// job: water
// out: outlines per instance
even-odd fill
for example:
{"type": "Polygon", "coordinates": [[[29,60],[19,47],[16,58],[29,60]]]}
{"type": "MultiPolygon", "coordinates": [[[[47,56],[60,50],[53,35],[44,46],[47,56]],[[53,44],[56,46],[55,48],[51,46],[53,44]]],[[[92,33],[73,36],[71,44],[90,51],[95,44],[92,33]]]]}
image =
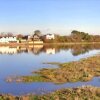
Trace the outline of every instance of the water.
{"type": "Polygon", "coordinates": [[[33,71],[35,71],[44,68],[55,68],[59,66],[43,64],[45,62],[59,62],[63,63],[64,62],[68,62],[80,60],[80,59],[89,57],[100,53],[100,45],[76,45],[72,46],[72,45],[67,46],[63,46],[45,45],[47,46],[39,45],[34,45],[36,46],[24,47],[0,47],[0,93],[4,93],[16,95],[20,95],[29,93],[40,94],[47,93],[61,88],[74,87],[85,85],[90,85],[100,87],[100,78],[98,77],[96,77],[92,80],[88,82],[78,82],[72,83],[56,84],[49,82],[42,82],[24,83],[17,83],[15,82],[9,83],[5,81],[7,77],[14,76],[20,76],[31,75],[33,71]]]}

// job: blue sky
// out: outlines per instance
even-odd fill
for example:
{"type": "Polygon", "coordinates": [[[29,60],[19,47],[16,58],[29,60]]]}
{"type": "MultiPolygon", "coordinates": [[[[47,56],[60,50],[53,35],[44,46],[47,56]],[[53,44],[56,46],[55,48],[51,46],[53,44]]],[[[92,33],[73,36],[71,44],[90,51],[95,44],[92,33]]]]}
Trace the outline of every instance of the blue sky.
{"type": "Polygon", "coordinates": [[[100,0],[0,0],[0,32],[6,32],[25,33],[32,33],[34,30],[39,29],[44,33],[52,33],[69,34],[74,29],[87,32],[94,34],[99,34],[100,32],[100,27],[99,29],[100,23],[100,0]]]}

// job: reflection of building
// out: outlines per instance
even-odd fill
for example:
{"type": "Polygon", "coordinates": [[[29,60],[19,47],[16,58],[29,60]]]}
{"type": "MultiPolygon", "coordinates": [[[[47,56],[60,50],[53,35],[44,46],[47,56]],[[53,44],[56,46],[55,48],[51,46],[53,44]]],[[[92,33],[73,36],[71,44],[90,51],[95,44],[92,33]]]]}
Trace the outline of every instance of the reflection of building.
{"type": "Polygon", "coordinates": [[[17,53],[17,48],[4,47],[0,47],[0,53],[3,54],[13,54],[17,53]]]}
{"type": "Polygon", "coordinates": [[[33,53],[35,54],[39,54],[40,53],[42,48],[43,48],[43,45],[34,45],[33,48],[33,53]]]}
{"type": "Polygon", "coordinates": [[[28,46],[24,47],[26,46],[20,46],[14,47],[4,46],[6,47],[2,46],[0,48],[0,54],[9,54],[22,53],[27,53],[32,52],[32,53],[37,55],[45,51],[45,53],[50,54],[55,54],[56,53],[56,49],[52,47],[51,49],[51,47],[47,48],[49,47],[45,47],[42,45],[29,45],[31,46],[26,47],[28,46]]]}
{"type": "Polygon", "coordinates": [[[55,48],[47,48],[46,51],[47,54],[55,54],[55,48]]]}
{"type": "Polygon", "coordinates": [[[23,52],[27,53],[28,51],[29,50],[25,47],[21,47],[20,50],[22,52],[23,52]]]}

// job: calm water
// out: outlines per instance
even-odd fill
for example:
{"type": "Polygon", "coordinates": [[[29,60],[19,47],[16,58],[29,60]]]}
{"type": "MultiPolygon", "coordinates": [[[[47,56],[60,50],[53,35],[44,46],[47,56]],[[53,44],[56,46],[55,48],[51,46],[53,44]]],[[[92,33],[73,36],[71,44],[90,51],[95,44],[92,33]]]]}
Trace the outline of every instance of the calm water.
{"type": "Polygon", "coordinates": [[[40,94],[47,93],[61,88],[70,87],[75,87],[85,85],[91,85],[95,86],[100,87],[100,78],[98,77],[96,77],[92,80],[88,82],[77,82],[73,83],[57,84],[52,83],[48,82],[42,82],[24,83],[15,83],[17,82],[8,83],[5,81],[7,77],[14,76],[18,76],[29,75],[33,74],[31,72],[44,68],[55,68],[58,66],[43,64],[45,62],[67,62],[79,60],[82,58],[86,58],[100,53],[100,45],[83,45],[65,46],[52,46],[34,45],[36,46],[24,47],[0,47],[0,93],[7,93],[16,95],[20,95],[29,93],[40,94]]]}

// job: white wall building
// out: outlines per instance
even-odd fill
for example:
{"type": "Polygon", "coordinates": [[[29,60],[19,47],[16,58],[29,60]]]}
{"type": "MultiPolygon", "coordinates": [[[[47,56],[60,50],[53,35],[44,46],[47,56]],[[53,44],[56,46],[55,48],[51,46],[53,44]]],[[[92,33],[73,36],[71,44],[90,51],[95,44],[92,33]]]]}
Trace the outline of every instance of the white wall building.
{"type": "Polygon", "coordinates": [[[55,39],[55,35],[53,34],[47,34],[46,37],[46,39],[55,39]]]}
{"type": "Polygon", "coordinates": [[[17,42],[17,38],[15,37],[4,37],[0,38],[0,43],[6,43],[13,42],[17,42]]]}

